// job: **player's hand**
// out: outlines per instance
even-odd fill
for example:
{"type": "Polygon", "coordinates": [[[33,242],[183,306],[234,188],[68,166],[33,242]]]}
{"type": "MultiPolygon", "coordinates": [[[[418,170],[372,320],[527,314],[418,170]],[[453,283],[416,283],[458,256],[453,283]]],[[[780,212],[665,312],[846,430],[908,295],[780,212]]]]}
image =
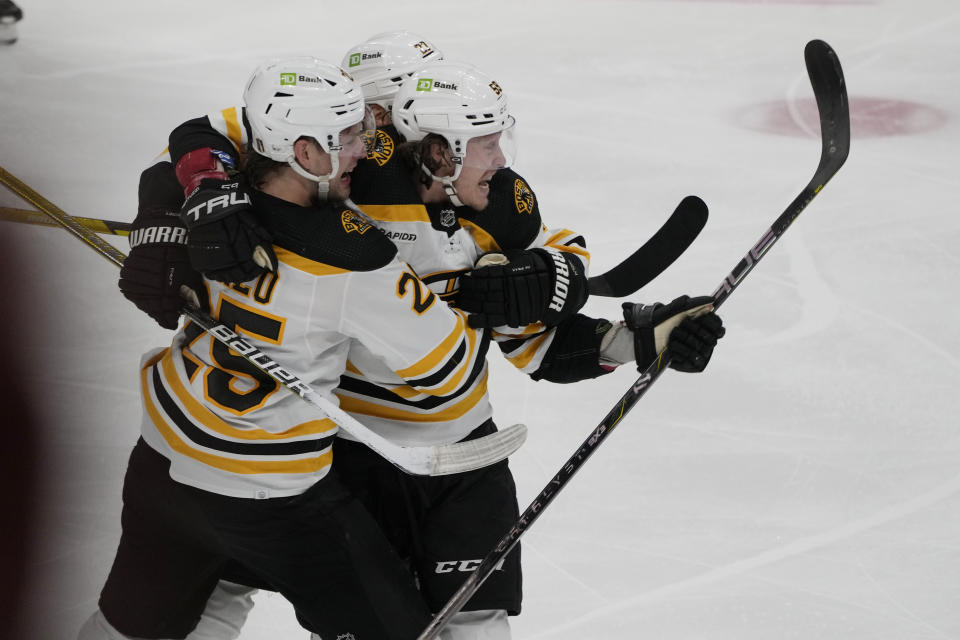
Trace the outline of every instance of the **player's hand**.
{"type": "Polygon", "coordinates": [[[176,211],[165,211],[161,209],[146,209],[141,212],[133,223],[129,237],[131,250],[122,266],[118,285],[124,296],[163,327],[167,329],[177,329],[185,297],[199,308],[204,309],[208,308],[207,293],[201,274],[192,268],[187,252],[186,241],[187,231],[176,211]]]}
{"type": "Polygon", "coordinates": [[[263,270],[275,271],[276,260],[270,235],[258,222],[252,210],[252,200],[249,191],[241,181],[222,180],[207,178],[202,180],[183,205],[180,216],[189,231],[187,249],[192,266],[209,278],[229,283],[248,281],[260,275],[263,270]]]}
{"type": "Polygon", "coordinates": [[[670,367],[683,372],[702,372],[707,365],[717,342],[725,333],[722,321],[713,311],[713,298],[709,296],[691,297],[684,295],[667,304],[656,303],[651,305],[623,303],[625,325],[633,332],[635,355],[638,369],[644,371],[661,351],[668,348],[671,358],[670,367]]]}
{"type": "Polygon", "coordinates": [[[455,305],[471,314],[468,319],[469,325],[474,328],[503,326],[522,327],[539,321],[548,327],[556,326],[581,308],[587,298],[587,284],[585,275],[577,258],[562,252],[538,249],[484,254],[474,269],[461,277],[455,305]]]}

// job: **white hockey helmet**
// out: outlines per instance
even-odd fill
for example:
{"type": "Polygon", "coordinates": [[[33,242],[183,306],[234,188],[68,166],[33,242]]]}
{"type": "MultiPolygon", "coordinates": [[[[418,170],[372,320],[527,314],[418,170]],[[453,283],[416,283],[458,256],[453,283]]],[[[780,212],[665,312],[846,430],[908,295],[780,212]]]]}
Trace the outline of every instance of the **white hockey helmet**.
{"type": "Polygon", "coordinates": [[[392,31],[378,34],[351,48],[344,57],[341,66],[348,71],[361,88],[367,104],[377,104],[389,110],[392,105],[392,100],[403,81],[424,66],[443,59],[443,54],[433,43],[418,35],[407,31],[392,31]]]}
{"type": "Polygon", "coordinates": [[[337,66],[312,57],[295,57],[270,61],[258,67],[247,82],[243,100],[252,135],[251,146],[252,150],[275,161],[286,162],[299,174],[318,183],[321,196],[325,197],[330,179],[338,173],[341,153],[358,154],[361,158],[365,152],[362,134],[340,135],[345,130],[363,121],[365,130],[373,127],[360,90],[351,77],[337,66]],[[331,156],[332,170],[328,176],[314,176],[301,167],[295,158],[294,143],[302,137],[312,137],[331,156]]]}
{"type": "Polygon", "coordinates": [[[471,161],[467,154],[468,144],[471,139],[499,134],[499,149],[504,159],[498,168],[509,167],[516,157],[515,120],[509,112],[506,96],[499,83],[472,65],[447,61],[443,61],[431,65],[412,75],[401,87],[394,99],[393,108],[393,121],[399,132],[409,141],[419,141],[431,133],[442,136],[448,143],[454,165],[454,174],[449,177],[437,177],[424,165],[423,170],[441,183],[455,205],[459,205],[452,183],[458,178],[463,166],[468,166],[471,161]]]}

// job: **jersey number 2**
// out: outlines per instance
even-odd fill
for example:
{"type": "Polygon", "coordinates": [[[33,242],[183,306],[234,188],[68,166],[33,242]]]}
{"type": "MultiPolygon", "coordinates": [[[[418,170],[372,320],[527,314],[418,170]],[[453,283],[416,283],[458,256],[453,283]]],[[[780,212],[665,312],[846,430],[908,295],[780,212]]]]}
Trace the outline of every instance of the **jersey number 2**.
{"type": "Polygon", "coordinates": [[[420,280],[415,276],[408,272],[404,272],[399,279],[397,286],[397,293],[398,297],[404,297],[408,290],[408,284],[412,285],[413,299],[412,309],[418,314],[423,314],[432,306],[436,299],[436,295],[420,280]]]}

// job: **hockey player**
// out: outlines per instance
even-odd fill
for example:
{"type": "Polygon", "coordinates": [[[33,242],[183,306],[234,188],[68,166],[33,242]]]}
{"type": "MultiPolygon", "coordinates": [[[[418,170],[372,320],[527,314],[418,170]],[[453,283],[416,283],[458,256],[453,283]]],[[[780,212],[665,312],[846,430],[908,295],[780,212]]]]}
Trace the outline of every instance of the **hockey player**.
{"type": "MultiPolygon", "coordinates": [[[[141,372],[144,413],[141,438],[132,454],[124,485],[123,531],[117,555],[100,599],[100,610],[85,623],[79,638],[184,638],[193,626],[222,570],[232,561],[280,592],[292,603],[303,626],[325,638],[415,638],[430,618],[411,578],[370,517],[331,471],[331,446],[338,429],[329,419],[318,419],[316,410],[189,322],[174,337],[170,347],[145,355],[141,372]]],[[[395,245],[356,214],[323,198],[345,199],[350,193],[349,173],[365,153],[361,122],[365,112],[359,89],[340,68],[312,59],[294,59],[259,67],[243,93],[253,141],[246,171],[253,189],[244,194],[256,219],[272,235],[275,270],[248,281],[229,285],[208,279],[201,283],[214,314],[240,332],[255,335],[267,354],[299,371],[321,394],[333,391],[351,349],[359,343],[409,391],[445,400],[471,387],[470,373],[482,357],[483,330],[468,328],[465,315],[441,303],[398,257],[395,245]]],[[[201,180],[187,215],[214,215],[217,205],[233,206],[231,198],[203,198],[218,183],[201,180]]],[[[161,164],[145,175],[144,191],[171,178],[169,168],[161,164]]],[[[176,231],[140,235],[172,237],[176,231]]]]}
{"type": "MultiPolygon", "coordinates": [[[[686,316],[708,311],[707,300],[682,298],[639,316],[640,305],[627,305],[628,327],[575,314],[586,297],[586,253],[581,236],[566,230],[548,231],[541,221],[536,197],[520,176],[508,170],[513,124],[503,91],[493,79],[468,66],[449,63],[432,66],[404,84],[393,104],[393,115],[412,141],[404,147],[396,129],[386,126],[377,132],[376,147],[354,172],[352,185],[362,209],[394,240],[401,255],[441,297],[451,300],[465,281],[470,283],[455,301],[474,305],[473,324],[506,325],[496,337],[512,362],[535,377],[565,382],[601,375],[638,355],[638,366],[644,367],[666,344],[670,330],[686,316]],[[500,255],[488,259],[499,265],[469,272],[482,254],[489,251],[500,255]],[[431,80],[429,91],[417,89],[425,79],[431,80]],[[567,287],[557,303],[558,282],[567,287]]],[[[518,516],[513,480],[505,464],[450,478],[408,478],[358,444],[338,443],[337,468],[377,518],[399,551],[413,561],[422,591],[436,611],[518,516]]],[[[373,357],[357,347],[338,390],[343,406],[389,437],[408,444],[441,434],[444,443],[493,429],[485,387],[487,367],[481,361],[470,375],[475,386],[454,402],[441,402],[404,391],[373,357]]],[[[517,549],[454,621],[453,638],[509,637],[507,614],[520,612],[520,563],[517,549]]],[[[675,333],[676,366],[702,371],[723,326],[711,314],[675,333]]],[[[220,119],[214,116],[185,124],[170,137],[174,159],[197,147],[225,148],[227,134],[242,148],[244,127],[219,125],[221,136],[209,135],[220,119]]],[[[362,43],[345,58],[365,49],[362,43]]]]}
{"type": "Polygon", "coordinates": [[[11,0],[0,0],[0,44],[7,45],[14,44],[18,38],[18,32],[17,23],[22,20],[23,14],[21,9],[11,0]]]}
{"type": "Polygon", "coordinates": [[[377,34],[350,49],[345,55],[341,64],[361,87],[364,94],[365,102],[374,114],[377,126],[382,127],[392,124],[392,108],[393,98],[404,80],[427,65],[443,59],[443,53],[435,44],[419,35],[408,31],[394,31],[377,34]]]}

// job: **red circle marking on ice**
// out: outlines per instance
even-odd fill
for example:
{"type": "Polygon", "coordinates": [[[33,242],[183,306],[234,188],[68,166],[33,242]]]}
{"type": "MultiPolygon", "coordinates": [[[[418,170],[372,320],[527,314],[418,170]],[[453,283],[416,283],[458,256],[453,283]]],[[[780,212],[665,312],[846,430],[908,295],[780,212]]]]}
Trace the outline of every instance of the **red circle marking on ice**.
{"type": "MultiPolygon", "coordinates": [[[[941,127],[949,120],[946,113],[931,106],[913,102],[871,97],[852,97],[850,101],[851,137],[863,138],[905,135],[927,132],[941,127]]],[[[753,130],[782,135],[819,137],[818,114],[814,98],[805,98],[795,101],[774,101],[748,106],[736,113],[735,120],[739,126],[753,130]]]]}

